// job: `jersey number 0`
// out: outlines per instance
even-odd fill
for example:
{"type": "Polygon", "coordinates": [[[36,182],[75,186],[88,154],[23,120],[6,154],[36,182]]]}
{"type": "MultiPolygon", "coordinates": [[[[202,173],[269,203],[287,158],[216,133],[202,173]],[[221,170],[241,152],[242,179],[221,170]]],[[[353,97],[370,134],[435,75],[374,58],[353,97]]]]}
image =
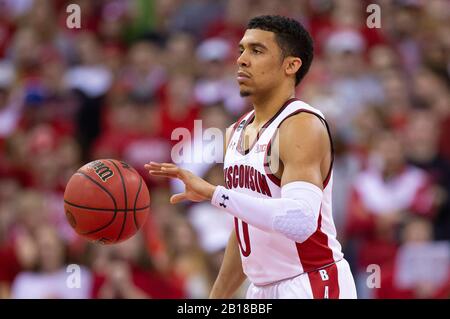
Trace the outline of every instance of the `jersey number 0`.
{"type": "Polygon", "coordinates": [[[248,224],[247,223],[242,221],[237,218],[234,218],[235,224],[235,229],[237,238],[240,248],[241,252],[244,257],[248,257],[250,255],[251,251],[250,240],[248,228],[248,224]],[[239,224],[243,225],[242,226],[243,240],[244,240],[245,250],[242,243],[239,224]]]}

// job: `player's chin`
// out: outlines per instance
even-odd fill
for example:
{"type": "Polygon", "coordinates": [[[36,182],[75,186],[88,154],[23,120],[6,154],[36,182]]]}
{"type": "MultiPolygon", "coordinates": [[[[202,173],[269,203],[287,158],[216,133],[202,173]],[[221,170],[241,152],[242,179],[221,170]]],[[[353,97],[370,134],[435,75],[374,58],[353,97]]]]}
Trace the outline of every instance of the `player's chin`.
{"type": "Polygon", "coordinates": [[[242,88],[240,90],[240,96],[243,97],[247,97],[251,95],[252,94],[251,90],[246,89],[242,88]]]}

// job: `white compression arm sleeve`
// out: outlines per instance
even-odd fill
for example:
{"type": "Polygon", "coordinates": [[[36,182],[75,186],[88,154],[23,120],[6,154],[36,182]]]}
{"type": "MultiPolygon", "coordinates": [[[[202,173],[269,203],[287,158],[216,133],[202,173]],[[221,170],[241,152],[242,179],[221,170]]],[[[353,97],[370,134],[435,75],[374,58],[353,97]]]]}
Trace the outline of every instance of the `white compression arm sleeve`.
{"type": "Polygon", "coordinates": [[[323,193],[319,187],[307,182],[298,181],[289,183],[282,187],[281,194],[281,198],[261,198],[255,197],[232,190],[227,189],[222,186],[217,186],[211,201],[213,205],[226,211],[249,224],[264,231],[277,232],[292,240],[299,242],[303,242],[316,231],[318,223],[318,219],[323,193]]]}

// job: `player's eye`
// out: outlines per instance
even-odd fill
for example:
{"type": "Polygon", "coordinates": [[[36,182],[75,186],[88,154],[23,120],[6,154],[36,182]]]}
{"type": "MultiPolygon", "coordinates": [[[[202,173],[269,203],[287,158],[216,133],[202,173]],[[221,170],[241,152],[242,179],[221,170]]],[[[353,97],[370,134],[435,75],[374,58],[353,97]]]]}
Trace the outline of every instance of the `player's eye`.
{"type": "Polygon", "coordinates": [[[260,54],[263,52],[257,49],[254,49],[252,50],[254,54],[260,54]]]}

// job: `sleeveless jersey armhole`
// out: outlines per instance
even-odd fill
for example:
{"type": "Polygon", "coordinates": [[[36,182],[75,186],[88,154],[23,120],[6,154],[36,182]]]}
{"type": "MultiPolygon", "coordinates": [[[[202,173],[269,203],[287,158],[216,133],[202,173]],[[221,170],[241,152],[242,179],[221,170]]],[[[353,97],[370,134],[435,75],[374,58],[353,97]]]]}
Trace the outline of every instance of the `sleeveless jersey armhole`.
{"type": "MultiPolygon", "coordinates": [[[[330,179],[334,161],[334,149],[333,142],[330,129],[328,124],[326,120],[318,114],[309,110],[303,109],[299,109],[286,116],[279,124],[277,128],[278,129],[285,120],[291,117],[301,113],[308,113],[313,115],[320,119],[326,128],[330,143],[331,153],[331,157],[330,166],[327,174],[323,182],[323,189],[325,189],[330,179]]],[[[270,180],[278,186],[281,187],[281,179],[276,176],[270,169],[270,160],[269,160],[271,153],[271,146],[277,132],[276,131],[268,143],[264,159],[264,165],[265,171],[270,180]]]]}

